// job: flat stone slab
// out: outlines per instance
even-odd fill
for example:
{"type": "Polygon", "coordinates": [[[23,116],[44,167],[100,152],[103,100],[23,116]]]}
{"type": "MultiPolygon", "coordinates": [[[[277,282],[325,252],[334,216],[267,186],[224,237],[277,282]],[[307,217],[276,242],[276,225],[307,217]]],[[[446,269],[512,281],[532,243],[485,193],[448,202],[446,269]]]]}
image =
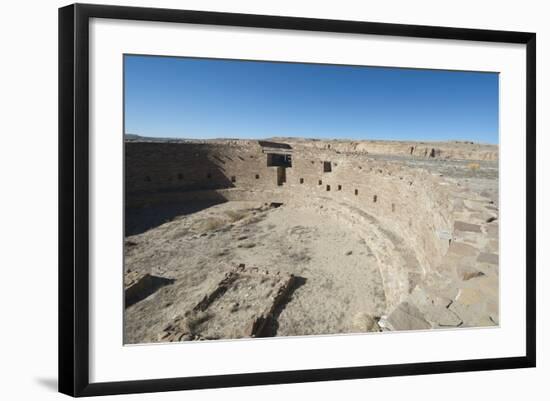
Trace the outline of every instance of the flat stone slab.
{"type": "Polygon", "coordinates": [[[448,308],[458,315],[463,322],[463,326],[472,327],[493,326],[498,324],[499,318],[499,311],[498,302],[499,288],[498,275],[491,273],[491,274],[473,278],[465,283],[468,287],[461,288],[456,298],[448,308]]]}
{"type": "Polygon", "coordinates": [[[492,223],[486,225],[486,229],[487,233],[490,238],[494,238],[498,239],[499,231],[499,227],[498,223],[492,223]]]}
{"type": "Polygon", "coordinates": [[[478,255],[477,261],[481,263],[485,263],[497,265],[499,264],[499,256],[498,254],[482,252],[478,255]]]}
{"type": "Polygon", "coordinates": [[[497,323],[491,319],[490,313],[487,309],[486,304],[474,304],[468,305],[462,304],[458,302],[453,302],[448,308],[457,315],[461,319],[463,323],[460,327],[478,327],[495,326],[497,323]]]}
{"type": "Polygon", "coordinates": [[[466,305],[479,304],[484,301],[485,295],[480,289],[476,288],[463,288],[459,290],[459,293],[456,299],[460,304],[466,305]]]}
{"type": "Polygon", "coordinates": [[[159,341],[166,342],[190,340],[211,340],[221,338],[237,338],[270,336],[269,327],[275,317],[276,309],[286,301],[295,283],[296,277],[290,274],[278,272],[274,273],[256,268],[247,268],[240,266],[226,273],[224,277],[192,310],[188,311],[182,316],[176,317],[173,322],[166,326],[163,331],[158,337],[159,341]]]}
{"type": "Polygon", "coordinates": [[[444,279],[439,271],[427,274],[424,278],[422,282],[422,288],[430,294],[435,294],[441,299],[446,300],[445,305],[447,305],[457,296],[458,290],[454,278],[449,275],[445,275],[444,279]]]}
{"type": "Polygon", "coordinates": [[[499,251],[499,243],[498,239],[490,239],[486,245],[484,249],[486,251],[489,253],[498,253],[499,251]]]}
{"type": "Polygon", "coordinates": [[[453,312],[446,307],[451,304],[452,300],[448,298],[439,296],[429,292],[422,288],[416,287],[409,296],[408,301],[415,305],[423,315],[423,318],[435,327],[456,327],[462,324],[461,319],[453,312]]]}
{"type": "Polygon", "coordinates": [[[389,329],[394,331],[403,330],[419,330],[430,329],[431,327],[430,323],[426,321],[424,316],[416,306],[408,302],[402,302],[396,307],[384,321],[384,326],[389,329]]]}
{"type": "Polygon", "coordinates": [[[469,223],[461,221],[455,221],[454,225],[454,229],[457,231],[476,232],[482,233],[481,232],[481,226],[476,224],[469,223]]]}
{"type": "Polygon", "coordinates": [[[492,274],[472,279],[470,283],[477,288],[482,291],[485,295],[484,294],[485,301],[498,300],[499,290],[499,283],[498,274],[492,274]]]}
{"type": "Polygon", "coordinates": [[[459,242],[453,241],[455,242],[451,242],[450,247],[449,245],[448,253],[463,257],[473,257],[477,255],[478,255],[479,251],[477,248],[471,245],[465,243],[459,242]]]}

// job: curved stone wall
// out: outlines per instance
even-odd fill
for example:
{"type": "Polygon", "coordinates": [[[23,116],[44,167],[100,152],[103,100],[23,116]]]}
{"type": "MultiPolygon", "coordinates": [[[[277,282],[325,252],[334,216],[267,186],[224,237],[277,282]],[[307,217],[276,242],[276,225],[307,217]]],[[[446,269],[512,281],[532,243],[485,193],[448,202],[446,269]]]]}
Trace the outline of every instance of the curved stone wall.
{"type": "Polygon", "coordinates": [[[429,282],[430,278],[439,275],[455,236],[454,231],[456,223],[460,217],[456,202],[461,199],[462,189],[455,183],[421,168],[411,168],[400,163],[372,158],[363,153],[343,153],[336,147],[316,147],[295,143],[291,149],[292,167],[284,168],[284,183],[280,177],[280,167],[269,167],[267,161],[267,154],[275,150],[263,147],[256,141],[235,141],[178,143],[126,142],[126,205],[130,207],[159,202],[185,201],[192,199],[255,200],[305,205],[318,208],[321,218],[328,213],[339,218],[362,235],[376,257],[383,278],[388,313],[407,300],[418,284],[429,282]]]}

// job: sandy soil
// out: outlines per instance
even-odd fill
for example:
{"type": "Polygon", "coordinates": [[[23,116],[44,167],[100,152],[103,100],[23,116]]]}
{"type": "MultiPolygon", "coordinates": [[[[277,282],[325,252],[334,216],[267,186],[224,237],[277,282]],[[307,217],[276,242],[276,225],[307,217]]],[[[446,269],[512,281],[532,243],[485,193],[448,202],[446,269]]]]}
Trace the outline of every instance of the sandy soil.
{"type": "Polygon", "coordinates": [[[299,278],[289,301],[281,308],[272,335],[300,335],[364,331],[364,315],[380,316],[385,307],[384,291],[378,266],[365,240],[337,220],[326,216],[320,218],[321,209],[318,205],[309,207],[286,205],[275,208],[252,202],[229,202],[207,208],[196,213],[180,217],[147,232],[127,238],[126,264],[133,270],[175,279],[173,284],[165,286],[138,304],[126,309],[126,343],[156,341],[163,324],[190,309],[215,285],[231,267],[240,264],[248,266],[271,266],[270,270],[292,273],[299,278]]]}

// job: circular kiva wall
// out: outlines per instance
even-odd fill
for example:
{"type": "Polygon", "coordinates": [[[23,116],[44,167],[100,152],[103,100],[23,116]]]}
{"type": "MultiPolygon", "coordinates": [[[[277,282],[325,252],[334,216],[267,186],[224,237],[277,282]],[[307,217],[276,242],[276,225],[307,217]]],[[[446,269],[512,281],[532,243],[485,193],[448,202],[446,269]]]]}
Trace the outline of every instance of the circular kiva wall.
{"type": "Polygon", "coordinates": [[[309,146],[281,146],[277,144],[238,140],[215,143],[191,143],[125,142],[126,163],[125,167],[126,207],[140,207],[157,202],[181,202],[200,199],[239,200],[254,200],[317,208],[321,217],[336,218],[364,237],[379,265],[383,280],[388,311],[404,300],[416,285],[432,275],[438,275],[440,266],[450,246],[454,221],[450,194],[452,184],[424,170],[369,158],[366,154],[341,152],[333,149],[316,149],[309,146]]]}

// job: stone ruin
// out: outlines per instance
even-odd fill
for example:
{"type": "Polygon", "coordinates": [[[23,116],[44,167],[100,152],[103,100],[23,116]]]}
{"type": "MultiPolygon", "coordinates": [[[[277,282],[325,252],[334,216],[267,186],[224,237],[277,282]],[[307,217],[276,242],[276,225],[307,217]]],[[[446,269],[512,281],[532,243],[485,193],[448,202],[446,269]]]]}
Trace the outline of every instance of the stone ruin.
{"type": "Polygon", "coordinates": [[[294,285],[296,278],[290,274],[273,273],[255,268],[247,268],[242,265],[229,271],[221,281],[198,303],[190,310],[177,317],[165,327],[159,335],[159,340],[165,342],[188,340],[203,340],[220,338],[220,333],[229,331],[232,338],[255,337],[265,337],[270,336],[270,326],[273,322],[278,308],[285,302],[294,285]],[[200,325],[201,321],[209,316],[213,316],[207,328],[200,325]]]}
{"type": "MultiPolygon", "coordinates": [[[[336,219],[369,243],[369,255],[376,265],[382,279],[384,307],[377,311],[365,311],[363,320],[370,322],[363,331],[419,330],[441,328],[494,326],[499,324],[498,283],[499,250],[498,233],[498,146],[456,142],[434,143],[415,143],[372,141],[329,141],[280,138],[267,141],[240,140],[180,141],[169,142],[146,140],[125,141],[125,187],[127,251],[134,248],[130,240],[158,223],[134,227],[128,211],[201,202],[214,204],[237,201],[257,201],[266,205],[265,210],[280,207],[318,207],[321,215],[336,219]]],[[[296,277],[272,266],[244,267],[222,267],[225,275],[206,293],[190,294],[186,308],[156,323],[157,336],[155,340],[163,342],[223,338],[258,337],[276,335],[276,310],[282,304],[291,303],[296,277]]],[[[125,265],[126,316],[158,292],[167,291],[180,279],[131,265],[125,265]]]]}

